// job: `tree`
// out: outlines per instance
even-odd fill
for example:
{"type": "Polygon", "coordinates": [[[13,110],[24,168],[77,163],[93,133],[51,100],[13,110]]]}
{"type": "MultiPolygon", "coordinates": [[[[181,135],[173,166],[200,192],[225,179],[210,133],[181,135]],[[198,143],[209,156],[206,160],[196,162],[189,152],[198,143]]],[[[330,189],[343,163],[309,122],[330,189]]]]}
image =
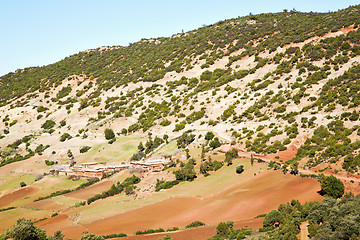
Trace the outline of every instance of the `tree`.
{"type": "Polygon", "coordinates": [[[142,142],[140,142],[138,146],[138,150],[141,151],[143,151],[145,149],[142,142]]]}
{"type": "Polygon", "coordinates": [[[41,127],[41,128],[46,129],[50,129],[54,127],[55,126],[55,122],[52,120],[46,120],[46,121],[41,127]]]}
{"type": "Polygon", "coordinates": [[[26,183],[24,182],[20,182],[20,187],[25,187],[26,185],[26,183]]]}
{"type": "Polygon", "coordinates": [[[265,227],[270,227],[275,225],[275,224],[279,225],[283,220],[283,215],[277,210],[273,210],[267,214],[266,215],[263,221],[264,228],[265,227]]]}
{"type": "Polygon", "coordinates": [[[107,127],[104,131],[105,136],[106,140],[110,140],[116,137],[115,136],[115,135],[112,129],[108,128],[107,127]]]}
{"type": "Polygon", "coordinates": [[[210,132],[207,132],[205,136],[205,140],[209,140],[213,139],[214,135],[214,133],[213,133],[209,131],[210,132]]]}
{"type": "Polygon", "coordinates": [[[218,137],[215,137],[209,144],[209,146],[213,149],[217,148],[221,146],[221,144],[218,137]]]}
{"type": "Polygon", "coordinates": [[[100,236],[92,234],[87,234],[83,236],[82,235],[81,240],[104,240],[106,239],[102,236],[100,236]]]}
{"type": "Polygon", "coordinates": [[[232,163],[232,161],[233,159],[238,157],[238,151],[236,149],[232,149],[228,151],[225,154],[225,161],[229,167],[232,163]]]}
{"type": "Polygon", "coordinates": [[[221,222],[217,225],[216,229],[216,233],[219,235],[226,235],[227,233],[230,229],[230,228],[227,223],[223,222],[221,222]]]}
{"type": "Polygon", "coordinates": [[[170,137],[166,134],[163,135],[163,141],[164,139],[167,144],[168,142],[168,138],[170,137]]]}
{"type": "Polygon", "coordinates": [[[291,167],[291,172],[290,173],[294,175],[297,175],[298,173],[298,167],[299,163],[297,162],[295,162],[291,164],[290,169],[291,167]]]}
{"type": "Polygon", "coordinates": [[[324,176],[322,173],[317,180],[320,182],[321,186],[320,194],[334,198],[340,198],[344,193],[345,188],[344,185],[341,180],[338,179],[334,176],[333,175],[329,176],[324,176]]]}
{"type": "Polygon", "coordinates": [[[3,239],[6,239],[11,238],[15,240],[44,240],[48,239],[45,230],[42,229],[36,226],[35,227],[31,221],[32,220],[27,220],[23,218],[19,218],[21,219],[18,219],[16,224],[13,227],[13,229],[8,229],[5,234],[3,239]]]}
{"type": "Polygon", "coordinates": [[[244,166],[242,165],[240,165],[236,167],[236,172],[237,174],[241,174],[244,170],[244,166]]]}
{"type": "Polygon", "coordinates": [[[173,239],[170,235],[166,235],[162,237],[161,240],[173,240],[173,239]]]}

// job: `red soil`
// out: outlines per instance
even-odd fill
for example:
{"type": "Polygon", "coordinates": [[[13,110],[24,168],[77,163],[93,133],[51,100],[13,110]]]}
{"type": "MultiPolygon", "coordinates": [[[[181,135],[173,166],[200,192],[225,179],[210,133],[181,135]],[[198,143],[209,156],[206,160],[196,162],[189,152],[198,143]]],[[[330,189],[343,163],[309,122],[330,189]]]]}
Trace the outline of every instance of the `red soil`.
{"type": "Polygon", "coordinates": [[[64,195],[64,196],[69,197],[76,198],[80,199],[85,200],[95,195],[96,194],[101,193],[110,189],[110,188],[113,183],[109,180],[104,180],[102,181],[97,183],[87,188],[72,192],[64,195]]]}
{"type": "Polygon", "coordinates": [[[1,197],[0,198],[0,208],[1,208],[10,204],[12,204],[11,203],[23,198],[36,192],[40,189],[37,188],[32,186],[27,186],[6,194],[1,197]]]}
{"type": "Polygon", "coordinates": [[[273,161],[279,161],[281,160],[285,162],[289,160],[290,160],[296,156],[297,151],[297,147],[293,144],[292,144],[284,151],[280,151],[274,154],[269,154],[265,156],[261,157],[262,158],[266,160],[273,161]],[[274,157],[279,156],[279,158],[277,159],[274,157]]]}
{"type": "Polygon", "coordinates": [[[60,214],[56,216],[34,224],[42,228],[46,229],[47,233],[48,234],[52,234],[56,231],[60,229],[61,229],[64,234],[68,237],[73,238],[78,238],[82,235],[85,230],[85,228],[79,225],[74,226],[72,221],[69,219],[67,215],[63,214],[60,214]]]}
{"type": "MultiPolygon", "coordinates": [[[[171,198],[163,201],[97,221],[84,226],[90,232],[96,234],[106,234],[122,232],[129,234],[134,234],[137,230],[154,229],[161,227],[165,229],[176,226],[183,227],[193,221],[198,220],[205,222],[207,224],[215,224],[221,221],[231,220],[238,221],[246,219],[250,219],[260,214],[265,213],[277,208],[280,203],[288,202],[295,198],[303,202],[317,200],[321,200],[321,196],[316,193],[320,188],[319,183],[315,180],[307,178],[302,178],[287,174],[285,175],[279,171],[266,171],[257,175],[249,181],[235,185],[224,191],[203,199],[197,198],[171,198]]],[[[62,229],[67,237],[78,238],[81,236],[81,228],[62,224],[54,223],[57,229],[62,229]],[[77,231],[69,233],[74,230],[77,231]]],[[[56,228],[49,228],[47,223],[41,222],[41,224],[47,231],[52,230],[56,228]]]]}
{"type": "Polygon", "coordinates": [[[32,207],[38,209],[53,210],[57,210],[63,207],[64,206],[51,200],[45,199],[47,200],[36,201],[38,202],[33,202],[25,206],[32,207]]]}
{"type": "MultiPolygon", "coordinates": [[[[114,238],[117,240],[157,240],[165,235],[169,235],[173,238],[177,240],[192,240],[207,239],[215,235],[215,230],[216,226],[215,225],[211,226],[206,226],[197,228],[182,230],[184,231],[170,232],[158,234],[142,235],[130,236],[123,238],[114,238]]],[[[247,228],[257,229],[262,226],[263,218],[258,218],[254,219],[234,222],[234,229],[247,228]]]]}

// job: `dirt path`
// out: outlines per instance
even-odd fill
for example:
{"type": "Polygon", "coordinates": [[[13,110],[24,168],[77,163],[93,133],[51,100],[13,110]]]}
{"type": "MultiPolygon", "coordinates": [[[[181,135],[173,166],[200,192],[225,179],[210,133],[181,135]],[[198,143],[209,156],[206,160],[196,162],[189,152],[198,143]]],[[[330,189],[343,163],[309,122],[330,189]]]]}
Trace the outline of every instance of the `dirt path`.
{"type": "Polygon", "coordinates": [[[298,235],[298,239],[301,240],[310,240],[310,238],[308,236],[309,232],[308,231],[308,225],[309,225],[308,221],[303,222],[300,226],[300,233],[298,235]]]}

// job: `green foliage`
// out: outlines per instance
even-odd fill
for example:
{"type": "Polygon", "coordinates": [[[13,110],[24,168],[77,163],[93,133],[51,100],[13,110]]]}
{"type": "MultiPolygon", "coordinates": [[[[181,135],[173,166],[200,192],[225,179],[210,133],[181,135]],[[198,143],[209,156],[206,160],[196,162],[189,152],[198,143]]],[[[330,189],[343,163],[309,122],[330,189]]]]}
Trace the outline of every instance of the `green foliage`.
{"type": "Polygon", "coordinates": [[[114,184],[111,186],[109,190],[105,191],[100,194],[96,194],[96,195],[87,199],[87,203],[88,205],[95,201],[109,197],[113,196],[120,193],[125,189],[125,193],[128,195],[133,193],[134,189],[136,188],[135,184],[139,183],[141,180],[140,178],[134,175],[132,175],[132,176],[125,179],[122,183],[118,182],[117,183],[116,185],[114,184]]]}
{"type": "Polygon", "coordinates": [[[38,155],[42,155],[42,154],[46,149],[50,147],[50,145],[43,146],[45,145],[41,144],[37,146],[34,152],[40,154],[38,155]]]}
{"type": "Polygon", "coordinates": [[[161,228],[157,228],[159,229],[150,229],[141,231],[141,230],[136,231],[135,235],[139,235],[146,234],[156,233],[165,232],[165,230],[161,228]]]}
{"type": "Polygon", "coordinates": [[[49,238],[46,234],[45,230],[42,229],[34,225],[31,221],[32,220],[26,220],[23,218],[19,218],[21,219],[18,219],[16,224],[13,227],[13,229],[7,229],[4,235],[4,239],[13,238],[11,239],[18,240],[30,240],[28,239],[35,240],[46,240],[49,238]]]}
{"type": "Polygon", "coordinates": [[[69,133],[65,133],[61,135],[60,140],[62,142],[63,142],[72,138],[72,137],[69,133]]]}
{"type": "Polygon", "coordinates": [[[115,136],[115,135],[113,130],[109,128],[106,128],[104,131],[105,136],[106,140],[110,140],[116,137],[115,136]]]}
{"type": "Polygon", "coordinates": [[[207,161],[205,161],[201,163],[200,168],[200,173],[205,174],[207,174],[208,171],[216,171],[222,167],[223,165],[223,163],[218,161],[213,161],[210,159],[207,161]]]}
{"type": "Polygon", "coordinates": [[[215,134],[211,132],[207,132],[204,138],[206,139],[204,140],[208,140],[208,141],[213,139],[215,135],[213,135],[215,134]]]}
{"type": "Polygon", "coordinates": [[[80,148],[79,151],[80,153],[84,153],[91,149],[91,147],[89,146],[84,146],[80,148]]]}
{"type": "Polygon", "coordinates": [[[184,132],[177,140],[177,147],[180,148],[186,148],[186,146],[193,142],[195,139],[195,135],[193,134],[188,133],[190,132],[184,132]]]}
{"type": "Polygon", "coordinates": [[[176,180],[181,181],[190,181],[194,180],[195,177],[196,179],[196,173],[194,167],[193,161],[191,161],[189,160],[185,165],[178,170],[177,170],[173,172],[176,178],[176,180]]]}
{"type": "Polygon", "coordinates": [[[228,166],[232,164],[232,161],[233,159],[238,157],[238,152],[237,150],[233,148],[233,149],[230,150],[225,153],[225,158],[224,162],[227,163],[228,166]]]}
{"type": "Polygon", "coordinates": [[[221,146],[221,144],[218,137],[215,137],[209,144],[209,146],[213,149],[217,148],[221,146]]]}
{"type": "Polygon", "coordinates": [[[185,126],[186,122],[184,121],[181,122],[177,124],[175,124],[175,129],[173,130],[174,132],[179,131],[185,128],[185,126]]]}
{"type": "Polygon", "coordinates": [[[244,166],[242,165],[240,165],[236,167],[236,172],[237,174],[241,174],[244,170],[244,166]]]}
{"type": "Polygon", "coordinates": [[[164,120],[160,122],[160,125],[165,127],[166,126],[170,125],[171,123],[171,121],[167,119],[164,119],[164,120]]]}
{"type": "Polygon", "coordinates": [[[205,223],[199,221],[195,221],[185,226],[186,229],[190,228],[194,228],[198,227],[205,226],[205,223]]]}
{"type": "Polygon", "coordinates": [[[49,130],[48,129],[54,128],[53,127],[55,126],[55,122],[52,120],[46,120],[46,121],[41,127],[41,128],[49,130]]]}
{"type": "Polygon", "coordinates": [[[208,239],[211,240],[216,240],[235,239],[245,239],[247,235],[248,236],[251,235],[251,230],[249,229],[233,229],[233,223],[232,221],[229,221],[225,222],[220,222],[215,229],[216,235],[211,238],[208,239]]]}
{"type": "Polygon", "coordinates": [[[277,210],[273,210],[267,214],[266,215],[263,221],[263,223],[264,227],[268,227],[275,226],[275,224],[279,224],[278,225],[282,223],[284,219],[283,215],[277,210]]]}
{"type": "Polygon", "coordinates": [[[344,193],[345,188],[344,185],[341,180],[338,179],[334,176],[333,175],[329,176],[320,175],[318,178],[319,181],[321,185],[321,188],[320,193],[323,195],[334,198],[340,198],[344,193]]]}
{"type": "Polygon", "coordinates": [[[268,231],[266,239],[297,239],[296,236],[300,231],[300,224],[307,220],[309,224],[308,228],[311,239],[356,239],[360,236],[360,231],[357,224],[359,220],[360,212],[360,196],[355,196],[351,194],[347,194],[338,200],[331,198],[324,198],[322,202],[309,202],[302,205],[297,201],[293,200],[289,203],[280,205],[278,209],[271,212],[274,212],[261,230],[262,231],[268,231]],[[274,229],[273,223],[278,227],[274,229]],[[280,222],[280,225],[275,224],[280,222]]]}
{"type": "Polygon", "coordinates": [[[20,182],[20,187],[25,187],[26,185],[26,183],[24,182],[20,182]]]}
{"type": "Polygon", "coordinates": [[[180,183],[180,181],[178,180],[169,181],[165,181],[157,179],[157,182],[155,187],[155,191],[157,192],[161,190],[162,189],[167,189],[171,188],[176,185],[180,183]]]}
{"type": "Polygon", "coordinates": [[[7,211],[10,210],[17,208],[15,207],[9,207],[5,208],[1,208],[0,211],[1,212],[7,211]]]}
{"type": "Polygon", "coordinates": [[[103,236],[99,235],[95,235],[93,234],[89,233],[87,234],[83,236],[82,236],[80,240],[105,240],[105,238],[103,236]]]}

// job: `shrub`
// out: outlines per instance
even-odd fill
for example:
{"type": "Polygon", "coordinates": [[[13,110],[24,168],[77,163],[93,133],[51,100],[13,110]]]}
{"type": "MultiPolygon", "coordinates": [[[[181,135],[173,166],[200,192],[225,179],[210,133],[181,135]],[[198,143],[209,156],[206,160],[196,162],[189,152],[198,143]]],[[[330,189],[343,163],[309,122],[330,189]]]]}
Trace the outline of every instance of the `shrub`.
{"type": "Polygon", "coordinates": [[[105,136],[106,140],[109,140],[115,138],[115,135],[113,130],[109,128],[106,128],[104,131],[105,136]]]}
{"type": "Polygon", "coordinates": [[[205,223],[199,221],[195,221],[185,226],[186,229],[191,228],[200,227],[201,226],[205,226],[205,223]]]}
{"type": "Polygon", "coordinates": [[[55,122],[52,120],[46,120],[46,121],[41,127],[41,128],[46,129],[50,129],[54,127],[55,126],[55,122]]]}
{"type": "Polygon", "coordinates": [[[61,135],[60,140],[62,142],[66,141],[67,140],[72,138],[72,137],[69,133],[65,133],[61,135]]]}
{"type": "Polygon", "coordinates": [[[91,149],[91,147],[89,146],[84,146],[82,147],[81,147],[79,151],[81,152],[79,153],[84,153],[91,149]]]}
{"type": "Polygon", "coordinates": [[[154,233],[165,232],[165,230],[161,228],[157,229],[150,229],[142,231],[140,230],[135,233],[135,235],[139,235],[146,234],[154,233]]]}
{"type": "Polygon", "coordinates": [[[242,165],[240,165],[236,167],[236,172],[237,174],[241,174],[244,170],[244,166],[242,165]]]}
{"type": "Polygon", "coordinates": [[[344,185],[341,180],[338,179],[334,176],[333,175],[329,176],[320,175],[318,180],[320,181],[321,187],[320,193],[323,195],[328,196],[334,198],[340,198],[344,193],[344,185]]]}
{"type": "Polygon", "coordinates": [[[215,135],[213,134],[215,133],[213,133],[209,131],[210,132],[207,132],[205,136],[205,140],[212,140],[215,135]]]}
{"type": "Polygon", "coordinates": [[[209,144],[209,146],[213,149],[217,148],[221,146],[221,144],[218,137],[215,137],[209,144]]]}
{"type": "Polygon", "coordinates": [[[26,185],[26,183],[24,182],[20,182],[20,187],[25,187],[26,185]]]}

